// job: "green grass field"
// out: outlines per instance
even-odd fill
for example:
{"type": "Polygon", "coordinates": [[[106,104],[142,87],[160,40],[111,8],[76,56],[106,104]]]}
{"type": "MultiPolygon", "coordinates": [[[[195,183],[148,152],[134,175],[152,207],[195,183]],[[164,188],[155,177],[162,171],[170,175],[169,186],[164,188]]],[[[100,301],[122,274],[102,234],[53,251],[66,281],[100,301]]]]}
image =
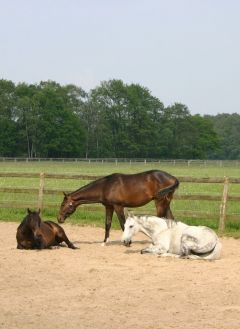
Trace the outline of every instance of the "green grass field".
{"type": "MultiPolygon", "coordinates": [[[[133,163],[108,163],[100,161],[98,162],[49,162],[0,162],[0,172],[50,173],[69,174],[106,175],[115,172],[130,173],[134,173],[152,169],[157,169],[164,170],[178,177],[182,176],[203,177],[222,177],[226,176],[240,178],[240,166],[228,164],[220,166],[218,162],[212,162],[208,165],[201,165],[193,163],[189,166],[185,163],[161,162],[149,163],[144,164],[139,162],[133,163]]],[[[214,201],[199,201],[173,200],[172,205],[172,209],[177,218],[190,224],[200,224],[207,225],[215,229],[218,227],[218,218],[220,202],[214,201]],[[181,218],[181,211],[207,212],[214,215],[209,219],[189,218],[185,216],[181,218]]],[[[67,221],[74,224],[104,226],[104,208],[100,205],[96,205],[96,210],[92,211],[88,206],[78,208],[76,212],[67,221]]],[[[181,183],[177,193],[184,194],[201,194],[222,196],[223,184],[196,183],[181,183]]],[[[38,194],[8,193],[0,193],[0,201],[9,202],[15,201],[29,204],[32,209],[37,208],[38,194]]],[[[65,190],[74,190],[89,182],[85,180],[55,179],[45,179],[45,188],[57,188],[65,190]]],[[[39,179],[27,178],[20,178],[0,177],[0,187],[39,187],[39,179]]],[[[21,221],[27,211],[24,209],[14,209],[2,208],[0,211],[0,220],[21,221]]],[[[240,221],[226,221],[226,234],[240,236],[240,221]]],[[[47,219],[56,220],[59,207],[43,210],[42,218],[47,219]]],[[[62,195],[44,195],[44,202],[56,204],[60,204],[62,200],[62,195]]],[[[240,214],[240,208],[238,202],[228,202],[227,209],[228,214],[240,214]]],[[[235,196],[240,196],[240,184],[231,184],[229,194],[235,196]]],[[[137,210],[143,213],[147,211],[155,214],[154,205],[151,203],[137,210]]],[[[113,228],[120,228],[115,217],[113,223],[113,228]]]]}

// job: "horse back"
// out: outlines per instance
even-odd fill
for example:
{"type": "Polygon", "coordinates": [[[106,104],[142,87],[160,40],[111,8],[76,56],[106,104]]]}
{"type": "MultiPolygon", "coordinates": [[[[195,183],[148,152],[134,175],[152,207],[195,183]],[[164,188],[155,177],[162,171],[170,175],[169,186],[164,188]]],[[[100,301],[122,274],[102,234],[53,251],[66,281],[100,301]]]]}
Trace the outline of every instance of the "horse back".
{"type": "Polygon", "coordinates": [[[143,184],[145,188],[149,186],[149,188],[154,188],[154,186],[157,190],[159,187],[162,188],[175,185],[173,186],[177,187],[179,183],[176,177],[173,176],[166,172],[157,170],[152,170],[148,171],[134,174],[123,174],[115,173],[111,175],[105,177],[105,184],[111,186],[116,183],[117,184],[121,184],[125,186],[132,186],[138,188],[143,184]]]}
{"type": "Polygon", "coordinates": [[[51,239],[54,239],[59,233],[63,231],[63,228],[59,225],[56,223],[52,221],[44,221],[43,223],[42,221],[40,228],[44,237],[51,239]]]}
{"type": "Polygon", "coordinates": [[[55,240],[56,239],[63,236],[64,234],[65,236],[65,232],[63,228],[58,224],[52,221],[44,221],[43,223],[45,227],[51,228],[50,229],[51,231],[54,236],[55,240]]]}
{"type": "Polygon", "coordinates": [[[52,230],[61,228],[61,226],[56,223],[52,221],[45,221],[41,223],[45,225],[47,225],[51,230],[52,228],[52,230]]]}
{"type": "Polygon", "coordinates": [[[177,178],[165,172],[156,170],[151,170],[145,172],[134,174],[120,174],[116,173],[105,177],[104,184],[104,192],[107,199],[124,200],[128,200],[129,204],[138,205],[143,205],[147,203],[158,196],[159,192],[166,190],[165,194],[169,192],[173,192],[177,187],[179,183],[177,178]]]}

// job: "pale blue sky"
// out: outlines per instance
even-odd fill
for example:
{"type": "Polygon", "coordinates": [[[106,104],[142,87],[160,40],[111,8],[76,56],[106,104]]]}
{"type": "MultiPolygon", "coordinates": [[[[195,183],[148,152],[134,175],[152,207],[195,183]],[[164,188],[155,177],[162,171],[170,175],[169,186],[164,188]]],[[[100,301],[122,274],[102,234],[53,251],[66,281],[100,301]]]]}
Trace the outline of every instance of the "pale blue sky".
{"type": "Polygon", "coordinates": [[[191,113],[210,114],[240,112],[240,1],[234,0],[84,0],[0,0],[0,77],[18,82],[37,83],[43,80],[54,80],[62,84],[73,83],[80,86],[87,91],[97,86],[101,81],[111,79],[121,79],[126,83],[138,83],[146,87],[167,106],[175,102],[181,102],[187,105],[191,113]]]}

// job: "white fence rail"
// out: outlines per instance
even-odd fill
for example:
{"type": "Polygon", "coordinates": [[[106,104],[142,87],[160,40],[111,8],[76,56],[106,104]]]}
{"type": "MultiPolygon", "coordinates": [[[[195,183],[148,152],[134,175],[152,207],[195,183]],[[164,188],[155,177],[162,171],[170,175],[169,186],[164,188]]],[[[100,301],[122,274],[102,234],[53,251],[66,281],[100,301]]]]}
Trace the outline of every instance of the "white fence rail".
{"type": "Polygon", "coordinates": [[[138,163],[148,164],[153,163],[159,163],[166,164],[174,166],[179,165],[191,167],[196,166],[209,166],[226,167],[231,166],[240,167],[240,160],[212,160],[174,159],[160,159],[128,158],[34,158],[12,157],[0,157],[0,162],[74,162],[97,163],[114,163],[117,165],[121,163],[127,163],[131,164],[138,163]]]}

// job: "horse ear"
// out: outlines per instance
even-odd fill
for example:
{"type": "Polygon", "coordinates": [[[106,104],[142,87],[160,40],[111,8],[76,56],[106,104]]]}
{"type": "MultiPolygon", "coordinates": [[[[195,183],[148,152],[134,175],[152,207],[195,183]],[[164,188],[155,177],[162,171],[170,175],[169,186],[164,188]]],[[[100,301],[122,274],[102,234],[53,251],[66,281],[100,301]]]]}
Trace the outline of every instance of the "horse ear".
{"type": "Polygon", "coordinates": [[[127,216],[125,217],[129,217],[132,218],[133,216],[132,212],[131,212],[128,210],[126,210],[126,214],[127,216]]]}
{"type": "Polygon", "coordinates": [[[132,212],[134,211],[131,211],[130,216],[132,218],[136,217],[134,216],[136,215],[132,212]]]}
{"type": "Polygon", "coordinates": [[[27,208],[27,209],[28,214],[32,213],[31,212],[29,208],[27,208]]]}
{"type": "Polygon", "coordinates": [[[125,211],[125,218],[129,217],[130,215],[129,211],[128,210],[127,208],[125,211]]]}
{"type": "Polygon", "coordinates": [[[39,207],[38,212],[39,215],[41,211],[41,210],[39,207]]]}
{"type": "Polygon", "coordinates": [[[66,197],[67,197],[67,193],[63,191],[63,195],[66,197]]]}

